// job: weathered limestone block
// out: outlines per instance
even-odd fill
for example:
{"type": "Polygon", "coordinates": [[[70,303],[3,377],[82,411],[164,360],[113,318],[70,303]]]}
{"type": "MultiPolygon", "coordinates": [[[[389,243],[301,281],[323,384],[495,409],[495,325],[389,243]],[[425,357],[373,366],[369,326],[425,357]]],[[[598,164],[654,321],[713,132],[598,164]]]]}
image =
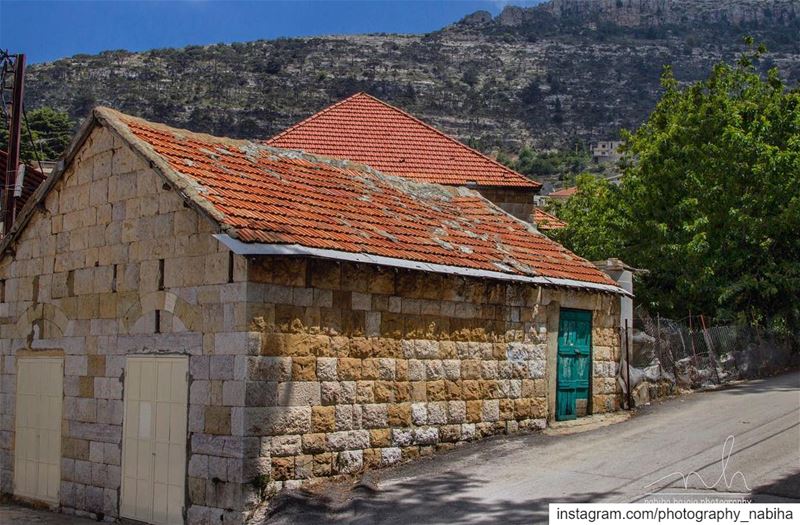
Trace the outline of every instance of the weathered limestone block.
{"type": "Polygon", "coordinates": [[[368,404],[363,406],[362,415],[362,426],[367,429],[380,428],[386,427],[388,423],[388,407],[384,404],[368,404]]]}
{"type": "Polygon", "coordinates": [[[422,402],[420,403],[411,403],[411,414],[412,420],[415,425],[427,425],[427,404],[422,402]]]}
{"type": "Polygon", "coordinates": [[[370,442],[371,446],[376,447],[387,447],[391,445],[391,431],[387,428],[382,428],[380,429],[373,429],[369,431],[370,435],[370,442]]]}
{"type": "Polygon", "coordinates": [[[122,399],[122,382],[117,378],[96,377],[94,380],[94,395],[96,398],[109,399],[122,399]]]}
{"type": "Polygon", "coordinates": [[[209,434],[220,435],[229,435],[231,432],[231,407],[213,406],[206,406],[204,415],[205,427],[204,431],[209,434]]]}
{"type": "Polygon", "coordinates": [[[368,431],[364,430],[352,430],[346,431],[333,432],[327,435],[328,445],[331,450],[339,451],[344,450],[356,450],[368,448],[370,443],[370,436],[368,431]]]}
{"type": "Polygon", "coordinates": [[[311,427],[311,406],[297,406],[293,407],[245,407],[245,435],[263,435],[302,434],[309,432],[311,427]]]}
{"type": "Polygon", "coordinates": [[[447,402],[432,402],[427,404],[427,424],[432,425],[442,425],[447,424],[448,420],[447,411],[447,402]]]}
{"type": "Polygon", "coordinates": [[[442,372],[444,377],[450,380],[457,380],[461,378],[461,361],[456,359],[447,359],[442,361],[442,372]]]}
{"type": "Polygon", "coordinates": [[[485,421],[497,421],[499,418],[499,401],[495,399],[483,401],[482,412],[481,420],[485,421]]]}
{"type": "Polygon", "coordinates": [[[392,431],[392,444],[398,447],[408,447],[414,443],[414,430],[409,428],[393,428],[392,431]]]}
{"type": "Polygon", "coordinates": [[[292,375],[292,359],[287,357],[248,357],[247,366],[247,376],[250,381],[287,381],[291,379],[292,375]]]}
{"type": "Polygon", "coordinates": [[[249,381],[245,383],[245,406],[276,406],[278,403],[278,383],[270,381],[249,381]]]}
{"type": "Polygon", "coordinates": [[[329,476],[333,473],[333,464],[335,455],[331,453],[322,453],[313,455],[313,465],[312,467],[313,475],[318,477],[329,476]]]}
{"type": "Polygon", "coordinates": [[[333,432],[336,428],[336,408],[333,406],[312,406],[311,425],[312,432],[333,432]]]}
{"type": "Polygon", "coordinates": [[[340,473],[345,474],[357,472],[363,468],[363,454],[362,450],[346,450],[348,451],[339,452],[337,455],[335,467],[337,472],[340,473]]]}
{"type": "Polygon", "coordinates": [[[543,358],[542,360],[535,360],[529,361],[528,366],[529,377],[533,379],[537,379],[544,378],[546,371],[546,362],[543,358]]]}
{"type": "Polygon", "coordinates": [[[337,367],[338,377],[340,381],[349,381],[361,379],[362,365],[361,360],[356,358],[341,358],[338,362],[337,367]]]}
{"type": "Polygon", "coordinates": [[[413,417],[412,405],[408,403],[396,403],[388,406],[388,425],[391,427],[406,427],[411,425],[413,417]]]}
{"type": "Polygon", "coordinates": [[[355,403],[356,397],[357,385],[355,381],[341,381],[339,382],[325,382],[321,383],[321,399],[323,404],[329,405],[355,403]]]}
{"type": "Polygon", "coordinates": [[[316,454],[329,451],[326,435],[325,433],[312,433],[310,434],[306,434],[302,436],[302,449],[304,453],[316,454]]]}
{"type": "Polygon", "coordinates": [[[440,441],[448,443],[454,443],[462,440],[462,432],[461,425],[445,425],[440,427],[439,426],[439,431],[440,441]]]}
{"type": "Polygon", "coordinates": [[[410,359],[407,361],[408,373],[408,379],[412,381],[424,381],[426,378],[426,367],[424,361],[419,360],[415,359],[410,359]]]}
{"type": "Polygon", "coordinates": [[[321,381],[336,381],[338,377],[337,374],[337,359],[335,358],[321,357],[316,359],[316,372],[317,378],[321,381]]]}
{"type": "Polygon", "coordinates": [[[402,453],[400,449],[396,447],[390,447],[381,449],[381,461],[380,466],[387,466],[395,464],[402,460],[402,453]]]}
{"type": "Polygon", "coordinates": [[[439,431],[437,427],[424,427],[420,428],[414,429],[414,444],[421,445],[429,445],[434,444],[439,441],[439,431]]]}
{"type": "Polygon", "coordinates": [[[425,378],[428,380],[436,380],[443,379],[445,375],[443,365],[441,360],[435,359],[425,360],[425,378]]]}
{"type": "Polygon", "coordinates": [[[68,420],[68,426],[64,436],[94,441],[99,441],[113,443],[120,443],[122,430],[120,426],[114,425],[80,422],[75,420],[68,420]]]}
{"type": "Polygon", "coordinates": [[[270,454],[272,457],[283,456],[291,456],[298,455],[302,449],[302,439],[300,435],[284,435],[271,438],[270,445],[270,454]]]}
{"type": "Polygon", "coordinates": [[[361,428],[361,405],[341,405],[336,407],[336,430],[356,430],[361,428]]]}
{"type": "Polygon", "coordinates": [[[426,388],[425,396],[428,401],[445,401],[447,398],[447,394],[446,383],[441,380],[436,381],[429,381],[425,382],[426,388]]]}
{"type": "Polygon", "coordinates": [[[313,381],[290,381],[278,384],[278,406],[302,406],[304,405],[313,406],[321,404],[321,387],[319,382],[313,381]]]}

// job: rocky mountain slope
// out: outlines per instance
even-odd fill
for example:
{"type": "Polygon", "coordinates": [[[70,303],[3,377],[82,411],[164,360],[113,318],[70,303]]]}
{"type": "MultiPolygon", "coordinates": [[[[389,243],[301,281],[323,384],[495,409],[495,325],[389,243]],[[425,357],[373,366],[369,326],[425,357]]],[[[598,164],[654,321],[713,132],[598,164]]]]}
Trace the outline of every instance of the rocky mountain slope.
{"type": "Polygon", "coordinates": [[[743,50],[742,36],[750,34],[770,48],[761,65],[778,67],[789,81],[800,80],[800,0],[553,0],[532,8],[507,7],[496,17],[481,11],[437,32],[425,35],[371,35],[298,38],[156,50],[146,52],[108,51],[95,56],[81,55],[29,68],[27,94],[29,106],[51,106],[69,111],[74,118],[83,117],[94,103],[108,105],[129,113],[198,131],[237,137],[268,137],[330,103],[358,91],[366,91],[399,106],[486,151],[515,151],[526,143],[538,149],[584,147],[589,141],[617,137],[620,128],[633,128],[645,119],[658,97],[660,72],[665,64],[672,64],[678,78],[687,81],[702,78],[714,62],[731,59],[743,50]]]}

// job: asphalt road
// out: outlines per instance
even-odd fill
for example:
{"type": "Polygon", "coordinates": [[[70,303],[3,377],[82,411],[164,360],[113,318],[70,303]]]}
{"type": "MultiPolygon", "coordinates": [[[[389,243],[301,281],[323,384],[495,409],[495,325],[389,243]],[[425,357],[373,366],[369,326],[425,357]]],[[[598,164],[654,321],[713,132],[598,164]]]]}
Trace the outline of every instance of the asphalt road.
{"type": "Polygon", "coordinates": [[[648,406],[626,422],[578,434],[559,436],[537,434],[496,438],[466,446],[430,459],[370,474],[367,482],[351,490],[343,484],[332,484],[325,490],[334,497],[325,498],[297,495],[281,497],[266,524],[300,523],[429,524],[449,523],[546,523],[549,502],[643,502],[655,500],[751,499],[758,502],[800,502],[800,371],[774,378],[745,383],[720,391],[693,394],[648,406]]]}
{"type": "MultiPolygon", "coordinates": [[[[362,524],[546,523],[549,502],[642,502],[657,499],[751,499],[758,502],[800,502],[800,372],[765,380],[754,381],[721,391],[688,395],[645,408],[629,421],[578,434],[559,436],[536,434],[494,438],[465,446],[430,459],[369,474],[366,482],[356,487],[344,482],[325,485],[325,498],[300,494],[279,496],[274,514],[265,522],[270,525],[335,523],[362,524]],[[685,486],[681,475],[689,477],[685,486]]],[[[93,522],[69,516],[0,504],[0,523],[62,525],[93,522]]]]}

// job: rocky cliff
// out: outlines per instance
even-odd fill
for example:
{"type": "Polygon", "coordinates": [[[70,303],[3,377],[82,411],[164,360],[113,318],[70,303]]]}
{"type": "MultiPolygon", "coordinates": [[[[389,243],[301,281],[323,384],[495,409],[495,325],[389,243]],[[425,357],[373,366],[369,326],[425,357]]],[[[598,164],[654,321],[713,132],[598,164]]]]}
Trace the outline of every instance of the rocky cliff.
{"type": "Polygon", "coordinates": [[[83,117],[94,103],[105,104],[146,118],[209,133],[239,137],[267,137],[336,100],[362,89],[409,111],[485,151],[514,150],[527,143],[537,148],[575,148],[594,140],[617,137],[620,128],[633,128],[644,120],[657,99],[662,66],[672,64],[679,79],[686,81],[702,78],[716,61],[732,59],[743,50],[742,37],[750,34],[770,48],[761,66],[777,66],[790,82],[800,79],[800,1],[776,0],[556,0],[531,8],[506,7],[497,17],[479,11],[444,29],[427,35],[370,35],[290,39],[155,50],[139,53],[112,51],[93,56],[81,55],[29,68],[27,97],[29,106],[48,105],[68,110],[75,117],[83,117]]]}

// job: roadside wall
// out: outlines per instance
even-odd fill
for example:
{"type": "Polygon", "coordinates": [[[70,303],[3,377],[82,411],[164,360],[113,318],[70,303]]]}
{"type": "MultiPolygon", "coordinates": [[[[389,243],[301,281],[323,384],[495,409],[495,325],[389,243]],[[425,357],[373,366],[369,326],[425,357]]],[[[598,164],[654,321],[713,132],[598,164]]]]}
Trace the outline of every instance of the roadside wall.
{"type": "Polygon", "coordinates": [[[619,407],[615,378],[619,348],[616,328],[620,301],[616,296],[541,289],[537,287],[356,264],[298,258],[274,257],[253,259],[249,264],[248,315],[253,333],[260,333],[260,348],[248,358],[245,407],[243,417],[244,435],[261,437],[261,453],[248,460],[270,466],[260,485],[294,486],[304,479],[356,472],[364,468],[389,465],[496,433],[544,427],[554,404],[558,312],[560,307],[585,308],[593,311],[593,412],[611,411],[619,407]]]}

